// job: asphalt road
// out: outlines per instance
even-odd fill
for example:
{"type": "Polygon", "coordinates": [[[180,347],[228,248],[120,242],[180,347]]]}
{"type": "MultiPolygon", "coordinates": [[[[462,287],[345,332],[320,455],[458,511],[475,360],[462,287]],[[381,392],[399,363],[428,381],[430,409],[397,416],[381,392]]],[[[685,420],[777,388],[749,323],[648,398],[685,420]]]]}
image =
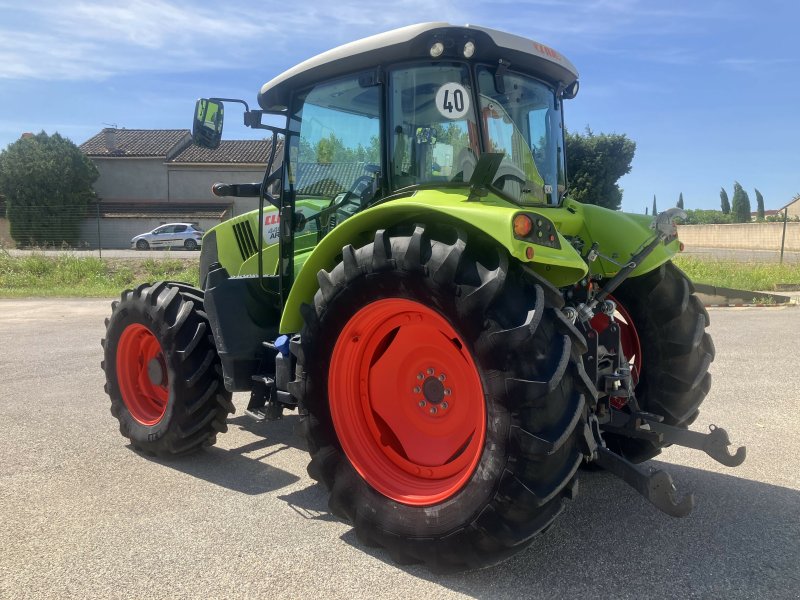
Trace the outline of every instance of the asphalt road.
{"type": "MultiPolygon", "coordinates": [[[[182,248],[174,249],[142,251],[130,249],[76,250],[9,250],[12,256],[21,256],[36,253],[56,254],[73,253],[80,256],[101,256],[107,258],[129,258],[133,259],[164,258],[190,259],[199,257],[199,251],[188,251],[182,248]]],[[[683,254],[692,257],[709,260],[721,260],[744,263],[778,263],[780,259],[780,250],[762,250],[715,248],[697,247],[687,246],[683,254]]],[[[792,251],[785,251],[784,256],[784,263],[800,263],[800,252],[792,251]]]]}
{"type": "MultiPolygon", "coordinates": [[[[697,247],[687,246],[682,254],[683,255],[706,260],[717,260],[744,263],[770,263],[775,264],[780,262],[781,256],[780,250],[757,250],[751,249],[717,248],[697,247]]],[[[794,251],[784,251],[783,262],[787,264],[795,264],[800,262],[800,252],[794,251]]]]}
{"type": "Polygon", "coordinates": [[[697,509],[681,521],[662,515],[619,480],[604,472],[582,472],[579,494],[545,535],[537,538],[529,550],[489,570],[438,577],[419,567],[397,567],[382,550],[363,547],[349,528],[326,512],[326,494],[304,472],[308,457],[293,432],[296,417],[260,426],[241,414],[247,397],[236,396],[237,411],[215,448],[175,461],[154,460],[137,454],[120,435],[109,411],[100,368],[103,318],[109,314],[108,301],[72,300],[0,300],[0,598],[258,598],[800,598],[800,446],[798,406],[800,383],[797,354],[800,307],[712,309],[712,330],[717,350],[712,391],[694,428],[713,422],[728,429],[735,444],[748,445],[748,461],[736,469],[725,468],[699,452],[675,448],[667,449],[655,464],[671,471],[681,489],[695,492],[697,509]]]}

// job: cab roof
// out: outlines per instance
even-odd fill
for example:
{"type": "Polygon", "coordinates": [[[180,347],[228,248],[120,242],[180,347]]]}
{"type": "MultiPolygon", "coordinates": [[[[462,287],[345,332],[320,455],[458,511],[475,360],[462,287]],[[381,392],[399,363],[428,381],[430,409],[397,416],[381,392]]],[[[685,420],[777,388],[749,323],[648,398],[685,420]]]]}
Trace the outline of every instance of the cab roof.
{"type": "Polygon", "coordinates": [[[472,40],[476,50],[470,61],[496,65],[500,59],[510,63],[509,69],[536,75],[554,84],[568,86],[578,78],[577,71],[570,61],[554,50],[542,44],[520,36],[473,25],[455,26],[442,22],[432,22],[413,25],[389,31],[343,45],[313,57],[284,72],[262,86],[257,100],[263,110],[281,111],[287,108],[292,91],[304,88],[320,81],[375,67],[379,65],[408,60],[465,60],[462,51],[465,43],[472,40]],[[430,48],[436,41],[441,41],[446,49],[438,59],[431,59],[430,48]]]}

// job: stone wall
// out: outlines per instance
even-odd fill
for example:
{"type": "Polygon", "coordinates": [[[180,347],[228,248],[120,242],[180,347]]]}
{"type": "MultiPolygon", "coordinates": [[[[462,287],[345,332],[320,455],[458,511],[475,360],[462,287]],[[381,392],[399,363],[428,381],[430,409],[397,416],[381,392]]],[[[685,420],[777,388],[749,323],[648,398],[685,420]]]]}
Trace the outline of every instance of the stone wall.
{"type": "MultiPolygon", "coordinates": [[[[678,231],[679,239],[688,247],[731,248],[780,251],[784,223],[744,223],[738,224],[678,225],[678,231]]],[[[785,251],[800,251],[800,222],[788,222],[786,226],[785,251]]]]}

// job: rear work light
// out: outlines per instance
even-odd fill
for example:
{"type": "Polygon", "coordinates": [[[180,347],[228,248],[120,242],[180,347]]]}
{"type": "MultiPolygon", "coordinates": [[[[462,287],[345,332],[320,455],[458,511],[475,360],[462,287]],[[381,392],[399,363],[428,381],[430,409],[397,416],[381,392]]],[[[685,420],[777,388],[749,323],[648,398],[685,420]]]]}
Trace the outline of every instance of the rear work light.
{"type": "Polygon", "coordinates": [[[517,214],[513,220],[513,230],[516,237],[524,238],[530,233],[533,227],[533,221],[527,214],[517,214]]]}
{"type": "Polygon", "coordinates": [[[534,213],[517,213],[512,220],[512,224],[513,234],[516,239],[526,242],[556,249],[560,249],[561,245],[558,235],[557,229],[554,223],[542,215],[534,213]]]}

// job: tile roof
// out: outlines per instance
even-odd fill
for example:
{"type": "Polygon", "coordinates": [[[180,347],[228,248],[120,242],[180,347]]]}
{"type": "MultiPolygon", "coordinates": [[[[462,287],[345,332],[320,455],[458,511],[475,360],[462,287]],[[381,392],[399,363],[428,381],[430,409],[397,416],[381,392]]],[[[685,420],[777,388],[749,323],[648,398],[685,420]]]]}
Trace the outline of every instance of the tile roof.
{"type": "Polygon", "coordinates": [[[191,135],[188,129],[122,129],[106,128],[79,146],[86,155],[92,157],[165,157],[189,144],[191,140],[191,135]]]}
{"type": "Polygon", "coordinates": [[[296,194],[303,195],[333,197],[340,193],[349,190],[358,177],[369,174],[365,169],[366,163],[361,162],[355,163],[346,162],[321,164],[304,162],[298,164],[298,172],[296,188],[296,194]]]}
{"type": "MultiPolygon", "coordinates": [[[[170,163],[228,163],[251,164],[266,164],[268,159],[271,146],[271,140],[230,140],[221,142],[218,148],[211,150],[191,143],[179,153],[170,159],[170,163]]],[[[282,161],[283,141],[279,140],[277,146],[274,166],[280,165],[282,161]]]]}
{"type": "Polygon", "coordinates": [[[100,217],[136,217],[141,216],[182,219],[191,217],[196,218],[222,218],[231,207],[233,203],[162,203],[126,202],[100,202],[98,211],[100,217]]]}

